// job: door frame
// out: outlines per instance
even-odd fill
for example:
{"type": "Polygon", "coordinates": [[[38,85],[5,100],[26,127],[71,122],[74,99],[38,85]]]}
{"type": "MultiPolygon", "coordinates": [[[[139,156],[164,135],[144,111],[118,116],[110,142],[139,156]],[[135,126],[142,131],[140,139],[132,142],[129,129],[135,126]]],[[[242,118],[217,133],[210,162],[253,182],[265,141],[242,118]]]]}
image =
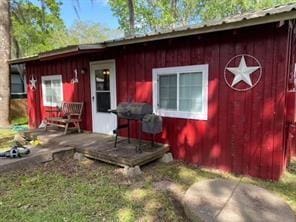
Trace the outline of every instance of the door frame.
{"type": "Polygon", "coordinates": [[[116,73],[116,63],[115,59],[111,59],[107,60],[101,60],[89,62],[90,72],[90,82],[91,98],[91,102],[92,122],[92,131],[95,132],[95,119],[96,109],[94,101],[91,97],[95,96],[95,88],[93,87],[94,75],[93,70],[94,70],[93,66],[106,64],[110,64],[110,66],[113,72],[113,76],[112,74],[110,80],[110,99],[111,99],[110,103],[111,109],[115,109],[117,105],[117,92],[116,73]],[[112,90],[113,93],[111,93],[112,90]]]}

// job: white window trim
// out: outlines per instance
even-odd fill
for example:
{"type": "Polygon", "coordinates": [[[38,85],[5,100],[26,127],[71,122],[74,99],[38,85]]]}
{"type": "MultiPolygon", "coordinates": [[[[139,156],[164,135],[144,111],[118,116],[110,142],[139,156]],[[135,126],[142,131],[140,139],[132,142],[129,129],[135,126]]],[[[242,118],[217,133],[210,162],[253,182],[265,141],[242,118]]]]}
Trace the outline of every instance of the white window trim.
{"type": "Polygon", "coordinates": [[[209,64],[201,64],[203,65],[180,66],[175,67],[159,68],[155,68],[152,70],[153,76],[153,112],[158,115],[166,117],[171,117],[188,119],[207,120],[208,112],[208,69],[209,64]],[[201,112],[192,112],[176,111],[161,109],[158,108],[158,76],[160,75],[177,74],[177,104],[179,101],[179,73],[183,73],[186,72],[202,72],[203,86],[202,93],[203,101],[206,101],[201,112]]]}
{"type": "Polygon", "coordinates": [[[63,100],[63,88],[62,75],[51,75],[47,76],[43,76],[41,77],[42,81],[42,90],[43,102],[43,106],[52,107],[54,107],[60,105],[60,104],[52,102],[53,103],[48,103],[46,100],[46,95],[43,93],[47,92],[45,90],[45,81],[50,80],[60,80],[62,85],[61,90],[61,100],[63,100]]]}

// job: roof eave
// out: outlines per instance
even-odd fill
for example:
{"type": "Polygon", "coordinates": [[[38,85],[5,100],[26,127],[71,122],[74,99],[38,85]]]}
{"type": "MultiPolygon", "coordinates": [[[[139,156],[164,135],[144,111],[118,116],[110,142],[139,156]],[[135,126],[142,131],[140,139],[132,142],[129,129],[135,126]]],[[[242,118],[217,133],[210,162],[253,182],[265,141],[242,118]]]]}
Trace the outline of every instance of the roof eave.
{"type": "Polygon", "coordinates": [[[93,50],[102,49],[106,47],[102,44],[82,44],[84,45],[69,46],[64,48],[51,51],[43,53],[41,53],[38,55],[30,57],[25,58],[13,59],[9,61],[9,64],[15,64],[22,63],[30,61],[39,60],[46,60],[49,58],[56,57],[56,56],[72,54],[77,52],[91,50],[93,50]]]}
{"type": "Polygon", "coordinates": [[[7,62],[12,65],[13,64],[17,64],[24,63],[30,61],[36,60],[40,57],[38,55],[27,57],[22,58],[12,59],[7,62]]]}
{"type": "Polygon", "coordinates": [[[72,46],[64,48],[63,47],[60,51],[59,49],[53,51],[42,53],[39,56],[40,59],[57,56],[57,55],[73,53],[81,51],[90,50],[95,50],[104,48],[106,47],[102,45],[104,44],[82,44],[80,45],[72,46]]]}
{"type": "Polygon", "coordinates": [[[62,54],[66,54],[76,52],[79,50],[79,46],[78,45],[76,46],[69,46],[65,48],[58,49],[47,52],[41,53],[40,53],[38,57],[41,61],[44,58],[51,57],[62,54]]]}
{"type": "Polygon", "coordinates": [[[99,43],[95,43],[97,44],[87,44],[79,45],[79,50],[93,50],[106,48],[105,44],[99,43]]]}

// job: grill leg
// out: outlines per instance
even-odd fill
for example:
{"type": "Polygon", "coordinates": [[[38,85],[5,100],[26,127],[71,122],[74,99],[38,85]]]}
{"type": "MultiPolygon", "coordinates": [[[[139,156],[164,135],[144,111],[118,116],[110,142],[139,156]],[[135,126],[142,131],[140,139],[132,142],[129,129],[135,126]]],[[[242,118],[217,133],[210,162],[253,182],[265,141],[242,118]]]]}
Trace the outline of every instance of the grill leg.
{"type": "Polygon", "coordinates": [[[136,147],[136,152],[141,153],[142,151],[141,144],[142,146],[142,140],[141,142],[142,136],[141,121],[139,121],[139,130],[138,135],[139,139],[138,137],[139,141],[138,147],[136,147]]]}
{"type": "Polygon", "coordinates": [[[130,145],[130,120],[128,118],[128,142],[130,145]]]}
{"type": "Polygon", "coordinates": [[[112,132],[115,133],[115,140],[114,147],[115,149],[117,145],[118,133],[118,129],[116,129],[112,132]]]}
{"type": "Polygon", "coordinates": [[[155,134],[152,134],[152,139],[151,144],[153,148],[155,145],[155,134]]]}
{"type": "Polygon", "coordinates": [[[130,123],[129,121],[131,120],[128,120],[128,123],[126,124],[120,124],[120,120],[118,118],[117,127],[114,131],[113,129],[113,134],[115,134],[115,139],[114,148],[116,148],[118,142],[118,138],[119,130],[124,128],[128,128],[128,141],[130,144],[130,136],[129,127],[130,123]]]}

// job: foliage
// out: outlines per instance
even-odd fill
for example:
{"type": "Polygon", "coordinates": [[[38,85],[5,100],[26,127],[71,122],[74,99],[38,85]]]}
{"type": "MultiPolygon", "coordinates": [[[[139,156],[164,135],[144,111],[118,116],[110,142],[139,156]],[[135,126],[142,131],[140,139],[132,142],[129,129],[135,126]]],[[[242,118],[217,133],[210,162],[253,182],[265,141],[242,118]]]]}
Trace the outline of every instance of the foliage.
{"type": "MultiPolygon", "coordinates": [[[[180,25],[195,23],[199,20],[199,14],[201,1],[197,0],[184,0],[180,1],[174,0],[161,0],[157,1],[153,0],[148,1],[144,0],[134,0],[135,22],[135,32],[145,32],[156,31],[160,29],[165,29],[174,27],[180,25]]],[[[120,26],[125,32],[129,32],[129,14],[128,5],[126,0],[108,0],[109,3],[114,14],[118,17],[120,26]]]]}
{"type": "Polygon", "coordinates": [[[222,18],[251,11],[253,11],[261,9],[273,7],[277,5],[285,4],[293,2],[295,2],[295,0],[259,0],[261,1],[255,0],[230,0],[232,1],[226,0],[207,0],[206,3],[201,11],[201,16],[203,20],[221,19],[222,18]]]}
{"type": "MultiPolygon", "coordinates": [[[[176,162],[168,164],[156,163],[143,168],[144,175],[132,184],[124,177],[119,173],[117,167],[97,162],[93,163],[88,161],[80,163],[72,160],[66,160],[59,162],[52,162],[47,164],[41,168],[33,170],[22,169],[18,172],[3,174],[0,175],[0,188],[1,196],[0,205],[1,221],[36,221],[164,221],[184,221],[183,216],[174,202],[168,194],[156,190],[153,183],[163,180],[167,180],[178,183],[186,189],[194,182],[215,178],[222,178],[239,180],[240,178],[225,173],[221,173],[204,170],[189,166],[179,162],[176,162]]],[[[242,182],[255,184],[278,194],[288,201],[288,202],[296,212],[296,194],[295,192],[296,174],[287,172],[280,182],[271,182],[252,179],[245,177],[242,182]]]]}
{"type": "Polygon", "coordinates": [[[100,42],[122,34],[117,30],[112,30],[107,28],[100,24],[96,23],[77,21],[69,28],[66,27],[60,15],[61,2],[58,0],[35,0],[40,4],[38,5],[31,0],[13,0],[11,6],[11,12],[13,44],[13,57],[19,57],[32,55],[58,48],[64,47],[68,45],[74,45],[86,43],[95,43],[100,42]]]}
{"type": "MultiPolygon", "coordinates": [[[[77,21],[67,30],[60,15],[61,4],[60,0],[12,0],[11,5],[12,33],[13,57],[27,56],[69,45],[100,42],[114,37],[121,36],[120,32],[116,30],[111,30],[97,23],[77,21]]],[[[160,30],[173,28],[186,25],[195,24],[208,20],[215,19],[220,19],[227,16],[268,7],[289,2],[294,0],[230,0],[149,0],[108,0],[114,15],[118,17],[120,27],[126,34],[131,32],[131,26],[134,26],[135,33],[139,33],[156,32],[160,30]],[[136,15],[131,19],[131,12],[136,15]],[[132,11],[129,7],[133,7],[132,11]]],[[[73,3],[79,3],[79,0],[73,1],[73,3]]],[[[78,15],[77,7],[76,11],[78,15]]]]}
{"type": "Polygon", "coordinates": [[[33,4],[30,0],[13,0],[11,4],[11,11],[12,33],[14,50],[13,51],[14,56],[18,57],[21,56],[25,56],[35,54],[39,52],[49,50],[53,48],[60,47],[57,43],[52,45],[48,43],[54,43],[50,41],[54,32],[66,30],[63,21],[60,16],[60,9],[61,3],[56,0],[39,0],[37,1],[40,5],[33,4]]]}
{"type": "Polygon", "coordinates": [[[118,18],[119,24],[122,30],[123,30],[126,32],[130,31],[129,30],[129,17],[128,2],[125,0],[110,0],[108,1],[114,13],[118,18]]]}
{"type": "Polygon", "coordinates": [[[77,21],[69,28],[68,33],[68,35],[72,37],[75,44],[76,44],[96,43],[100,42],[122,35],[120,31],[118,30],[113,30],[106,27],[98,23],[97,23],[77,21]]]}
{"type": "MultiPolygon", "coordinates": [[[[195,24],[209,20],[216,19],[220,19],[232,15],[265,8],[272,7],[276,5],[283,4],[290,2],[294,2],[296,0],[264,0],[260,1],[256,0],[147,0],[134,0],[135,22],[135,29],[136,33],[143,33],[153,31],[155,32],[162,29],[175,28],[173,27],[195,24]]],[[[109,4],[115,16],[118,16],[120,28],[127,32],[129,31],[129,17],[128,0],[108,0],[109,4]]]]}

